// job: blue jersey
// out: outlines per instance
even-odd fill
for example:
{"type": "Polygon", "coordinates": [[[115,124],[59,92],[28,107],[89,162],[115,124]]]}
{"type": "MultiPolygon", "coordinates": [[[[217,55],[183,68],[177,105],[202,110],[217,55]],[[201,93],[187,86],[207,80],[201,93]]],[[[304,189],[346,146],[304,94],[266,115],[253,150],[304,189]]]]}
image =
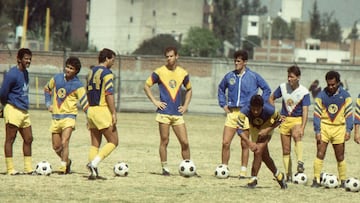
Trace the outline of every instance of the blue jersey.
{"type": "Polygon", "coordinates": [[[353,127],[352,103],[352,99],[350,95],[347,91],[340,87],[339,87],[336,93],[332,95],[329,95],[326,90],[326,88],[318,94],[317,98],[315,99],[314,114],[313,122],[314,128],[315,133],[319,133],[323,125],[335,125],[337,126],[342,125],[346,125],[346,131],[350,133],[353,127]]]}
{"type": "Polygon", "coordinates": [[[218,102],[221,108],[227,105],[229,108],[235,107],[239,107],[241,108],[249,104],[251,97],[257,94],[260,88],[262,91],[262,96],[265,102],[267,101],[271,93],[271,89],[265,80],[257,73],[252,71],[247,67],[242,75],[237,74],[234,70],[226,74],[218,86],[218,102]],[[227,94],[225,93],[227,89],[227,94]]]}
{"type": "Polygon", "coordinates": [[[243,128],[245,117],[247,117],[249,121],[250,128],[263,129],[273,126],[278,122],[281,122],[281,118],[280,114],[276,111],[274,106],[273,106],[267,102],[265,102],[261,113],[259,116],[255,116],[251,113],[250,106],[251,105],[249,105],[245,107],[240,110],[240,114],[238,120],[239,128],[237,129],[237,133],[240,134],[244,131],[242,130],[248,130],[243,128]]]}
{"type": "Polygon", "coordinates": [[[186,88],[184,89],[189,90],[192,88],[189,75],[187,71],[183,67],[178,66],[173,70],[169,70],[165,65],[158,68],[147,78],[146,83],[147,86],[150,87],[157,83],[159,88],[160,94],[160,100],[167,104],[166,108],[162,110],[157,108],[158,113],[170,115],[182,115],[178,110],[179,106],[182,106],[181,88],[186,88]]]}
{"type": "Polygon", "coordinates": [[[303,113],[303,106],[310,106],[310,95],[308,89],[301,85],[297,88],[293,90],[288,83],[282,83],[274,92],[273,96],[274,95],[275,99],[278,98],[282,97],[282,104],[281,115],[293,117],[301,117],[303,113]]]}
{"type": "Polygon", "coordinates": [[[90,106],[107,106],[107,103],[105,99],[106,95],[112,95],[114,92],[113,87],[114,89],[113,80],[113,75],[112,71],[107,68],[103,66],[97,66],[92,68],[88,76],[87,81],[87,98],[90,106]]]}
{"type": "Polygon", "coordinates": [[[0,99],[2,104],[4,105],[7,103],[11,104],[16,107],[22,110],[28,110],[29,108],[29,79],[28,72],[26,69],[22,71],[16,66],[10,69],[6,74],[3,81],[2,86],[0,90],[0,99]]]}
{"type": "Polygon", "coordinates": [[[356,102],[355,112],[354,121],[355,124],[360,124],[360,94],[359,94],[357,99],[356,102]]]}
{"type": "Polygon", "coordinates": [[[66,81],[64,73],[60,73],[53,76],[44,88],[44,93],[46,106],[48,107],[52,105],[53,109],[52,114],[53,119],[72,118],[76,118],[78,112],[77,105],[78,100],[85,113],[87,111],[88,105],[86,91],[82,83],[77,76],[68,81],[66,81]]]}

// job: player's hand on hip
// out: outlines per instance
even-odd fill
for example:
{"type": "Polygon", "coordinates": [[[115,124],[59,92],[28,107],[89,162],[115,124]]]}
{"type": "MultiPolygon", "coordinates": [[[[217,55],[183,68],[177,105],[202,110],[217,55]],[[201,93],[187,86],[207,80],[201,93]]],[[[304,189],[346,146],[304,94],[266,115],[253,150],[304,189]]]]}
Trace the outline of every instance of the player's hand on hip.
{"type": "Polygon", "coordinates": [[[167,103],[159,101],[156,101],[155,103],[156,107],[160,109],[160,110],[164,110],[167,106],[167,103]]]}

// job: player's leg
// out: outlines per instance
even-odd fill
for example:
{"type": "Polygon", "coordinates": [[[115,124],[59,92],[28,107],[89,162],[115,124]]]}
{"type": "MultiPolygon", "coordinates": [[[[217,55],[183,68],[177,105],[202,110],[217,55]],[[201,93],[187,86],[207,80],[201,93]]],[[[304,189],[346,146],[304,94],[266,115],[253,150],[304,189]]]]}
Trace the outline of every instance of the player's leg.
{"type": "MultiPolygon", "coordinates": [[[[321,171],[323,167],[323,162],[325,157],[328,144],[328,143],[323,140],[321,140],[317,142],[317,150],[316,157],[314,161],[314,177],[312,187],[320,187],[320,177],[321,171]]],[[[323,135],[322,137],[324,137],[323,135]]]]}
{"type": "Polygon", "coordinates": [[[261,166],[262,160],[262,155],[264,148],[264,143],[257,143],[256,142],[257,148],[254,152],[253,162],[252,164],[251,173],[251,177],[247,185],[247,187],[251,188],[255,188],[257,184],[257,176],[261,166]]]}
{"type": "Polygon", "coordinates": [[[61,133],[52,133],[52,145],[53,149],[57,155],[61,158],[62,151],[61,138],[61,133]]]}
{"type": "Polygon", "coordinates": [[[281,140],[283,156],[283,161],[286,177],[287,175],[287,181],[291,181],[292,173],[292,163],[290,154],[291,150],[291,139],[290,135],[282,134],[281,135],[281,140]]]}
{"type": "Polygon", "coordinates": [[[159,122],[160,143],[159,146],[159,153],[162,169],[162,174],[165,175],[170,175],[170,172],[167,166],[167,147],[169,142],[170,126],[169,124],[159,122]]]}
{"type": "Polygon", "coordinates": [[[92,161],[91,163],[96,169],[98,165],[98,164],[108,156],[109,156],[114,149],[118,146],[118,134],[116,126],[110,126],[110,127],[100,130],[100,137],[102,133],[108,142],[99,150],[99,152],[92,161]]]}
{"type": "Polygon", "coordinates": [[[98,175],[98,173],[97,169],[93,164],[92,166],[92,161],[97,157],[99,150],[100,145],[102,140],[102,135],[100,131],[98,129],[94,128],[90,128],[91,148],[90,146],[89,157],[88,155],[89,162],[86,166],[89,170],[90,172],[89,179],[92,180],[96,179],[98,175]]]}
{"type": "Polygon", "coordinates": [[[178,125],[173,125],[173,129],[178,140],[181,146],[181,154],[183,159],[190,159],[190,149],[189,144],[186,127],[185,123],[178,125]]]}
{"type": "Polygon", "coordinates": [[[296,124],[298,125],[294,125],[294,126],[292,129],[292,136],[294,140],[295,144],[294,143],[295,152],[297,159],[297,172],[301,172],[300,173],[304,172],[305,168],[304,167],[303,156],[303,152],[302,133],[301,124],[296,124]]]}
{"type": "Polygon", "coordinates": [[[65,175],[66,174],[70,173],[71,160],[69,158],[69,144],[71,136],[73,129],[72,127],[68,127],[64,129],[63,130],[61,136],[61,149],[62,147],[61,154],[61,173],[62,171],[65,175]]]}
{"type": "Polygon", "coordinates": [[[33,139],[32,132],[32,128],[31,126],[27,126],[29,127],[19,128],[19,132],[21,135],[23,139],[23,146],[24,164],[24,172],[28,174],[32,174],[33,173],[32,164],[32,145],[33,139]]]}
{"type": "Polygon", "coordinates": [[[236,129],[231,127],[225,126],[224,127],[223,132],[222,149],[222,164],[228,165],[228,164],[230,157],[230,149],[231,143],[235,134],[236,130],[236,129]]]}
{"type": "Polygon", "coordinates": [[[14,167],[13,160],[13,144],[16,138],[17,130],[18,132],[18,127],[9,123],[6,123],[5,128],[6,128],[4,149],[6,165],[7,167],[7,174],[14,175],[18,174],[20,173],[16,171],[14,167]]]}
{"type": "MultiPolygon", "coordinates": [[[[246,176],[247,167],[248,163],[249,155],[249,148],[245,140],[243,139],[240,140],[241,148],[241,165],[240,174],[240,178],[245,178],[246,176]]],[[[249,138],[249,134],[245,134],[248,138],[249,138]]],[[[261,160],[260,163],[261,165],[261,160]]]]}
{"type": "Polygon", "coordinates": [[[342,144],[333,144],[333,147],[337,162],[338,175],[341,183],[341,187],[345,187],[345,185],[344,185],[347,178],[346,175],[346,163],[344,155],[345,151],[345,143],[340,143],[342,144]]]}

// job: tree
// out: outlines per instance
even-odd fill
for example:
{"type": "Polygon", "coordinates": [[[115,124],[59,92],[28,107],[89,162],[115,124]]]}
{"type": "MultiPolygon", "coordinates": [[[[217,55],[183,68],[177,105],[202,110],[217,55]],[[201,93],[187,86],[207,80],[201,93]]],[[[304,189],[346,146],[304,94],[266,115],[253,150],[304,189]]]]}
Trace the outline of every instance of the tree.
{"type": "Polygon", "coordinates": [[[289,34],[289,30],[287,22],[284,20],[279,16],[273,20],[272,27],[272,38],[274,39],[278,39],[280,40],[284,38],[287,38],[289,34]]]}
{"type": "Polygon", "coordinates": [[[174,46],[178,48],[179,49],[181,45],[176,41],[172,35],[168,34],[160,34],[148,40],[143,41],[143,42],[133,53],[133,54],[140,55],[162,55],[165,48],[169,46],[174,46]]]}
{"type": "Polygon", "coordinates": [[[216,55],[217,51],[220,47],[221,45],[220,41],[216,38],[212,32],[207,29],[196,27],[192,27],[189,31],[187,36],[184,40],[184,44],[181,50],[181,55],[190,56],[211,57],[217,56],[216,55]]]}
{"type": "Polygon", "coordinates": [[[321,32],[320,27],[321,29],[320,13],[318,9],[317,2],[316,0],[315,1],[313,5],[313,9],[312,12],[309,13],[310,17],[310,31],[311,37],[315,38],[319,38],[321,32]]]}

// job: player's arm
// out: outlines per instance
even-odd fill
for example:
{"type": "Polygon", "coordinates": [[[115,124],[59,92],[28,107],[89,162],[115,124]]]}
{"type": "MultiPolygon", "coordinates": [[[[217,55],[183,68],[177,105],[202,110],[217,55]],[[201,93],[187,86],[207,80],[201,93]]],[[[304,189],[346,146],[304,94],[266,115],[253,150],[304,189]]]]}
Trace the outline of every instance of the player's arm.
{"type": "Polygon", "coordinates": [[[320,141],[321,136],[320,132],[321,132],[320,126],[321,122],[322,110],[324,108],[322,104],[322,100],[318,97],[316,98],[315,99],[314,108],[313,121],[313,125],[316,138],[317,141],[320,141]]]}
{"type": "Polygon", "coordinates": [[[1,87],[0,90],[0,100],[2,105],[4,105],[6,104],[8,99],[8,95],[10,91],[10,87],[14,84],[13,83],[12,81],[16,81],[16,78],[12,76],[10,72],[8,72],[5,76],[1,87]]]}
{"type": "Polygon", "coordinates": [[[86,91],[84,87],[81,87],[77,89],[77,91],[79,103],[85,113],[87,113],[87,112],[89,105],[87,98],[87,96],[86,91]]]}
{"type": "Polygon", "coordinates": [[[360,144],[360,140],[359,129],[360,124],[355,124],[354,131],[355,131],[354,136],[354,141],[358,144],[360,144]]]}
{"type": "Polygon", "coordinates": [[[183,114],[187,111],[189,104],[191,100],[192,94],[192,89],[187,89],[185,95],[185,100],[183,105],[179,107],[178,111],[183,114]]]}
{"type": "Polygon", "coordinates": [[[262,91],[262,96],[265,102],[266,101],[269,99],[269,98],[271,94],[271,90],[267,82],[258,74],[256,74],[257,80],[258,82],[257,83],[260,88],[262,91]]]}
{"type": "Polygon", "coordinates": [[[281,97],[281,92],[280,85],[269,97],[268,101],[271,105],[275,106],[275,100],[280,97],[281,97]]]}
{"type": "Polygon", "coordinates": [[[345,141],[348,141],[350,138],[351,132],[353,128],[353,122],[354,124],[353,117],[353,110],[352,103],[352,99],[349,95],[349,97],[345,99],[345,110],[344,114],[345,118],[346,128],[345,141]]]}
{"type": "Polygon", "coordinates": [[[226,113],[230,113],[230,111],[227,105],[227,99],[226,94],[227,84],[226,75],[219,84],[218,87],[218,103],[221,108],[223,108],[226,113]]]}
{"type": "Polygon", "coordinates": [[[301,136],[303,136],[305,131],[305,128],[307,123],[308,117],[308,113],[309,107],[311,103],[310,96],[310,94],[306,94],[303,99],[302,104],[302,118],[301,131],[302,129],[301,134],[301,136]]]}
{"type": "Polygon", "coordinates": [[[360,137],[359,132],[360,134],[359,130],[360,122],[360,95],[359,93],[357,100],[356,100],[354,120],[354,141],[358,144],[360,144],[360,137]]]}
{"type": "Polygon", "coordinates": [[[51,98],[52,96],[52,92],[55,85],[55,81],[54,78],[51,78],[48,82],[44,87],[44,94],[45,100],[45,104],[49,112],[52,112],[53,110],[53,106],[51,98]]]}

